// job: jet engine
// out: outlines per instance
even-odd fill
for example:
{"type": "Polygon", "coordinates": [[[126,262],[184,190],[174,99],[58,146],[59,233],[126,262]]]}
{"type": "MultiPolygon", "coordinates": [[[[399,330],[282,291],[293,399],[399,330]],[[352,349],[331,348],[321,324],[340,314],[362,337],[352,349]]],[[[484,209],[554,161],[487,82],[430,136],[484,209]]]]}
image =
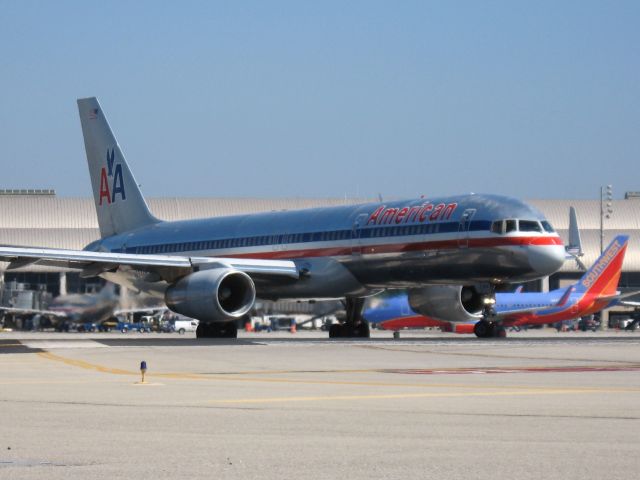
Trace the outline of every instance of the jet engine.
{"type": "Polygon", "coordinates": [[[484,296],[473,286],[431,285],[409,291],[408,300],[411,307],[417,313],[436,319],[453,322],[466,322],[477,321],[481,316],[484,296]]]}
{"type": "Polygon", "coordinates": [[[242,317],[251,309],[255,301],[256,295],[254,282],[246,273],[229,268],[216,268],[192,273],[182,278],[172,285],[168,287],[165,293],[165,302],[172,311],[205,322],[226,322],[242,317]]]}

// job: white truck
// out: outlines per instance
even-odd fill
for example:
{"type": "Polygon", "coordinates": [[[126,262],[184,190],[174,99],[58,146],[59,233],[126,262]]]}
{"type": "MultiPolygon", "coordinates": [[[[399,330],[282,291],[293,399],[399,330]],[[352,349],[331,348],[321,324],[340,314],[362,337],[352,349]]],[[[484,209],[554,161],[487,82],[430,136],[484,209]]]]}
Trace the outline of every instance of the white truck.
{"type": "Polygon", "coordinates": [[[174,331],[180,334],[183,334],[187,332],[195,332],[197,328],[199,321],[195,319],[184,318],[186,319],[181,319],[175,320],[174,325],[174,331]]]}

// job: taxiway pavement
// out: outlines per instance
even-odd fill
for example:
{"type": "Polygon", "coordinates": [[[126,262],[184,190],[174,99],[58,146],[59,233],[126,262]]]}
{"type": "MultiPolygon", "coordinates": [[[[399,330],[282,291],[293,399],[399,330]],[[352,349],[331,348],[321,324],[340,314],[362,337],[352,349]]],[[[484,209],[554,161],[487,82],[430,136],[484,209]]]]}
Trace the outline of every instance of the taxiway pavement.
{"type": "Polygon", "coordinates": [[[503,478],[534,479],[636,478],[640,471],[640,334],[619,332],[562,334],[531,331],[511,335],[509,339],[485,340],[448,334],[411,333],[394,342],[388,333],[376,332],[371,340],[327,340],[324,333],[270,334],[241,333],[239,340],[197,340],[191,336],[148,334],[58,334],[0,333],[0,478],[86,479],[91,478],[146,478],[312,479],[503,478]],[[139,364],[144,359],[148,367],[145,384],[140,383],[139,364]]]}

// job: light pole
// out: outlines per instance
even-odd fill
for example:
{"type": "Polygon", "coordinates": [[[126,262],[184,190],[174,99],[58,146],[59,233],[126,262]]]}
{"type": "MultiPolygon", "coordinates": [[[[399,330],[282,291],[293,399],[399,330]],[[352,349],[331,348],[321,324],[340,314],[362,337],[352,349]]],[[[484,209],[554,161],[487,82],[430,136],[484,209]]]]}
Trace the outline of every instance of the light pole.
{"type": "Polygon", "coordinates": [[[604,249],[604,218],[610,219],[612,212],[613,214],[612,197],[612,185],[607,185],[606,187],[602,186],[600,188],[600,254],[602,254],[604,249]]]}

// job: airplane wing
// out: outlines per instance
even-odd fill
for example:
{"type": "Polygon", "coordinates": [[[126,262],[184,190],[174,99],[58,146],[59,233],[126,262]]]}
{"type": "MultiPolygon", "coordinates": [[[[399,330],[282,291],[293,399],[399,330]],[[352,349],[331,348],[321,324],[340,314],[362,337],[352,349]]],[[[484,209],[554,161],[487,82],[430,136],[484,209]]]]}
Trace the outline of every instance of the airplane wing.
{"type": "Polygon", "coordinates": [[[169,310],[165,305],[164,307],[143,307],[123,309],[117,309],[113,311],[114,316],[129,313],[138,313],[142,312],[156,315],[155,314],[169,310]]]}
{"type": "Polygon", "coordinates": [[[68,317],[67,316],[66,312],[47,310],[43,310],[23,308],[10,307],[4,306],[0,306],[0,311],[18,314],[38,314],[42,315],[53,316],[60,318],[68,317]]]}
{"type": "Polygon", "coordinates": [[[247,259],[215,257],[192,257],[186,256],[134,254],[41,248],[19,247],[0,247],[0,260],[9,262],[8,270],[16,269],[30,265],[43,265],[81,270],[81,276],[87,277],[96,276],[102,273],[115,270],[122,265],[131,266],[143,271],[153,271],[159,268],[168,268],[180,270],[186,274],[198,267],[205,266],[209,268],[222,267],[233,268],[249,274],[298,278],[299,272],[294,262],[283,260],[247,259]]]}

